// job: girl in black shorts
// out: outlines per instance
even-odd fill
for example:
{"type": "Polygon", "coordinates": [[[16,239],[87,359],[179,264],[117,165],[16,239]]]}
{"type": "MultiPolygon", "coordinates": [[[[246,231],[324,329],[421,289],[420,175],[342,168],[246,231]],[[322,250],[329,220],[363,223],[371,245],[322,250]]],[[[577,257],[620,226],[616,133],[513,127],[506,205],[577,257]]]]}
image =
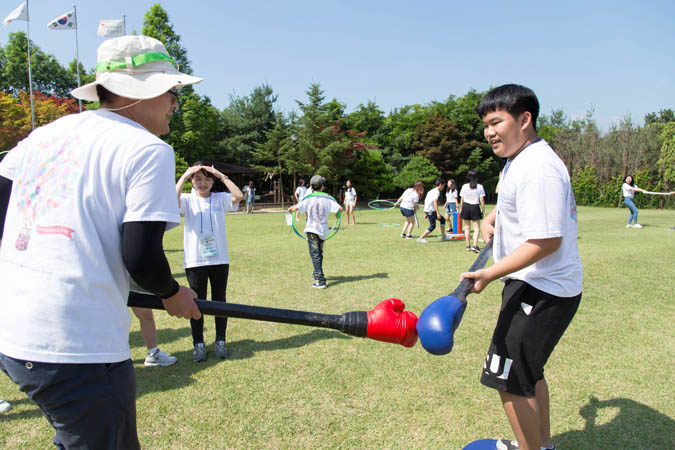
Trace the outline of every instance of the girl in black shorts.
{"type": "Polygon", "coordinates": [[[466,250],[479,253],[478,241],[480,221],[483,217],[485,205],[485,191],[483,186],[479,184],[476,171],[470,171],[467,175],[467,183],[462,186],[460,193],[461,200],[460,209],[460,216],[464,223],[464,231],[466,243],[466,250]],[[473,246],[470,246],[470,230],[472,224],[473,226],[473,246]]]}

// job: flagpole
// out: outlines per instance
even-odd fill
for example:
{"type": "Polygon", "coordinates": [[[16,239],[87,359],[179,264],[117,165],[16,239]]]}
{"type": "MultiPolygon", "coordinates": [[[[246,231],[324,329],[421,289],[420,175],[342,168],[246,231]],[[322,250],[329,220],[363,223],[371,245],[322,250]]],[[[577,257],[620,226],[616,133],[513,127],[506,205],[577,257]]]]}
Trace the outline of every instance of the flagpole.
{"type": "Polygon", "coordinates": [[[126,35],[126,15],[123,15],[123,35],[126,35]]]}
{"type": "Polygon", "coordinates": [[[28,61],[29,83],[29,87],[31,107],[31,119],[32,129],[36,128],[35,127],[35,120],[34,105],[32,85],[31,57],[30,46],[30,30],[29,23],[30,25],[29,16],[29,5],[28,0],[26,0],[27,36],[27,43],[28,61]]]}
{"type": "MultiPolygon", "coordinates": [[[[78,30],[78,22],[76,9],[76,5],[74,3],[73,6],[74,16],[75,22],[75,26],[76,48],[76,55],[77,77],[77,84],[79,89],[81,84],[80,80],[79,55],[78,30]]],[[[79,108],[79,112],[82,112],[82,100],[78,99],[79,108]]]]}

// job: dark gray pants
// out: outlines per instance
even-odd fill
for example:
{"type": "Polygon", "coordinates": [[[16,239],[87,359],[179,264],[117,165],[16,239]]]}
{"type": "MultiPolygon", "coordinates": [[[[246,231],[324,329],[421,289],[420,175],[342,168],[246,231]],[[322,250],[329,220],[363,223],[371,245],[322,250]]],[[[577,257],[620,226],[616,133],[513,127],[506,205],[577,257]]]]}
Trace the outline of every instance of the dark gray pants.
{"type": "Polygon", "coordinates": [[[53,444],[62,449],[76,448],[81,449],[140,449],[137,433],[135,400],[136,394],[136,382],[134,369],[131,360],[114,363],[88,364],[57,364],[26,361],[13,358],[0,354],[0,368],[32,400],[38,405],[56,431],[53,444]]]}
{"type": "Polygon", "coordinates": [[[322,269],[323,253],[323,247],[324,241],[317,234],[306,232],[309,249],[309,253],[314,267],[313,274],[314,279],[321,283],[325,283],[325,277],[322,269]]]}

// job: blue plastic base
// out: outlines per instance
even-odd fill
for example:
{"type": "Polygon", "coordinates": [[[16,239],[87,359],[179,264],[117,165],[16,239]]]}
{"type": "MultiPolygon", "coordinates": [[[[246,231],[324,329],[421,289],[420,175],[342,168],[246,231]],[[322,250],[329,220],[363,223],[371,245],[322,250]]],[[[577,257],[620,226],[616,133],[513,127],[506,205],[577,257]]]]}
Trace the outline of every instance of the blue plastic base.
{"type": "Polygon", "coordinates": [[[494,439],[481,439],[472,442],[466,445],[462,450],[495,450],[497,441],[494,439]]]}

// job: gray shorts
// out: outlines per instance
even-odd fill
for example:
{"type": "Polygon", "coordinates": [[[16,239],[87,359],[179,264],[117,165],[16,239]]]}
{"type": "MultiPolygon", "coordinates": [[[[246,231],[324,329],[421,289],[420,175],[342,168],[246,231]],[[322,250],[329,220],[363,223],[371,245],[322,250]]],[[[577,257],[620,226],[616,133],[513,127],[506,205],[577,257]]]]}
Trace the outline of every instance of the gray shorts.
{"type": "Polygon", "coordinates": [[[56,431],[53,443],[60,448],[123,449],[140,449],[137,433],[135,400],[136,394],[136,382],[134,369],[131,360],[114,363],[88,364],[57,364],[26,361],[13,358],[0,354],[0,368],[32,400],[38,405],[56,431]]]}

